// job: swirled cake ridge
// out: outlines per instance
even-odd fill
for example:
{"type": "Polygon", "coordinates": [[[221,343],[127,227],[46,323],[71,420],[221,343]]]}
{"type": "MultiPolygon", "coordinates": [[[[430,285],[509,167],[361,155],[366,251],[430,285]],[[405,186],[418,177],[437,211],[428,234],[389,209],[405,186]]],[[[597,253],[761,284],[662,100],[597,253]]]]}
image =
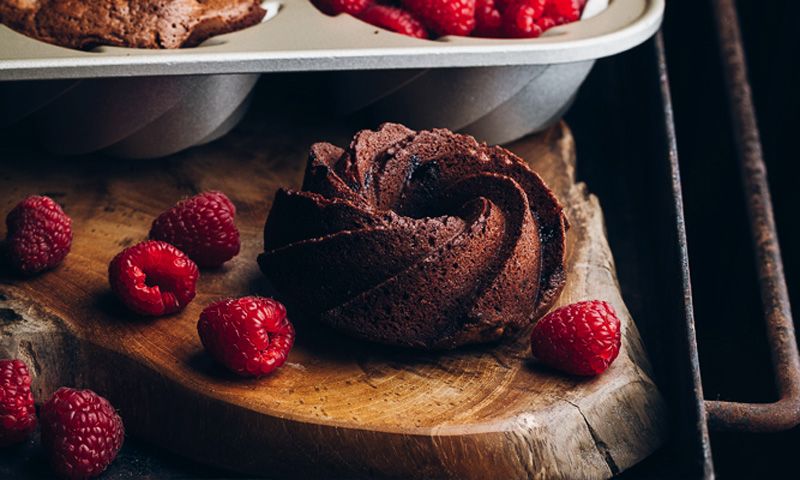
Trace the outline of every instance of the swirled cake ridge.
{"type": "Polygon", "coordinates": [[[434,349],[491,341],[517,334],[548,310],[564,286],[565,233],[568,224],[561,205],[540,177],[524,161],[504,148],[480,143],[471,137],[437,129],[416,132],[398,124],[386,123],[374,131],[358,131],[347,150],[324,142],[312,145],[301,191],[278,190],[264,230],[265,252],[258,257],[261,269],[290,305],[331,326],[355,336],[380,343],[434,349]]]}

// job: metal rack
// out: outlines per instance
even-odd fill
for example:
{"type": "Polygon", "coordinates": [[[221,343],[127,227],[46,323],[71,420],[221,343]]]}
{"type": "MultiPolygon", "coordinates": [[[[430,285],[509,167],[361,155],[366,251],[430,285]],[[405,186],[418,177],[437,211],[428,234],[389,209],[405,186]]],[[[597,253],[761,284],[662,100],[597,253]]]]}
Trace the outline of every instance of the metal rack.
{"type": "Polygon", "coordinates": [[[697,473],[704,478],[715,478],[709,431],[776,432],[788,430],[800,424],[800,361],[767,178],[767,173],[755,113],[736,7],[733,0],[712,0],[718,45],[736,153],[745,198],[767,338],[775,384],[779,397],[771,403],[752,403],[704,399],[695,323],[703,322],[703,318],[695,318],[683,197],[666,57],[663,36],[659,33],[654,42],[658,63],[660,87],[664,112],[674,204],[674,229],[679,244],[685,343],[688,360],[688,375],[693,403],[694,433],[699,443],[694,459],[700,468],[697,473]]]}
{"type": "Polygon", "coordinates": [[[786,430],[800,424],[800,361],[776,228],[765,166],[749,81],[736,8],[732,0],[713,0],[723,69],[726,79],[726,86],[742,179],[748,201],[747,205],[753,245],[756,253],[759,284],[775,380],[780,396],[776,402],[764,404],[723,401],[704,401],[710,428],[718,430],[737,430],[753,432],[770,432],[786,430]]]}
{"type": "Polygon", "coordinates": [[[568,117],[578,141],[578,171],[603,204],[623,290],[656,367],[657,381],[670,401],[672,437],[665,450],[621,476],[625,478],[715,478],[715,452],[718,469],[731,471],[731,441],[741,441],[752,432],[778,432],[790,429],[800,422],[798,391],[800,372],[795,336],[763,158],[735,7],[733,0],[712,0],[696,22],[707,22],[713,10],[714,27],[681,46],[660,33],[648,44],[618,59],[600,62],[568,117]],[[744,288],[760,290],[760,311],[757,297],[737,299],[748,307],[726,312],[741,315],[737,319],[709,317],[709,304],[720,300],[709,287],[709,273],[716,265],[699,263],[715,240],[732,241],[747,251],[746,235],[749,228],[755,267],[751,272],[749,262],[736,258],[725,272],[737,271],[736,279],[751,278],[744,288]],[[765,356],[769,352],[776,393],[772,399],[767,381],[744,376],[739,387],[720,389],[719,364],[727,351],[713,345],[720,326],[734,320],[739,329],[729,332],[724,345],[754,345],[747,361],[759,360],[748,375],[770,371],[765,356]],[[697,224],[710,218],[699,214],[711,194],[735,194],[722,202],[730,210],[720,222],[737,221],[722,231],[736,230],[736,239],[705,239],[712,227],[697,224]],[[704,141],[704,150],[682,152],[685,179],[681,179],[676,122],[686,137],[681,145],[691,148],[704,141]],[[695,52],[688,44],[710,41],[689,63],[682,55],[695,52]],[[707,70],[690,79],[683,76],[701,62],[710,62],[707,70]],[[671,46],[680,54],[668,57],[678,77],[669,78],[667,55],[671,46]],[[699,92],[719,94],[702,105],[697,105],[699,92]],[[602,127],[595,122],[597,111],[610,112],[602,127]],[[716,178],[715,167],[723,164],[732,171],[716,178]],[[675,88],[678,113],[676,120],[670,88],[675,88]],[[710,150],[719,157],[699,167],[710,150]],[[766,331],[765,338],[741,337],[761,331],[766,331]],[[735,187],[737,166],[743,187],[735,187]],[[698,76],[709,85],[698,90],[698,76]],[[726,123],[716,123],[721,117],[731,121],[730,132],[726,123]],[[704,396],[702,372],[710,392],[704,396]],[[708,128],[706,132],[693,132],[692,128],[708,128]],[[756,316],[741,313],[752,309],[756,316]],[[736,401],[749,396],[749,402],[736,401]]]}

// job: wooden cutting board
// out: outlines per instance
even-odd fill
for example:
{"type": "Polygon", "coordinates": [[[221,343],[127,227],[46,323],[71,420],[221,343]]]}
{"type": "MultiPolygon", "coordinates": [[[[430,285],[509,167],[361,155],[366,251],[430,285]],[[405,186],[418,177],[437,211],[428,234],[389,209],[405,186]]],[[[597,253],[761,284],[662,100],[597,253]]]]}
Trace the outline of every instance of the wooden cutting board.
{"type": "Polygon", "coordinates": [[[256,122],[245,124],[225,139],[162,161],[125,161],[100,157],[62,159],[29,150],[0,149],[0,211],[3,215],[28,194],[46,194],[56,199],[73,218],[75,237],[71,254],[60,268],[33,279],[15,278],[4,266],[0,272],[0,355],[22,357],[33,370],[36,400],[41,402],[62,384],[91,388],[108,397],[120,412],[129,433],[196,460],[255,475],[308,477],[355,476],[491,478],[599,478],[612,476],[643,459],[661,444],[665,435],[665,406],[655,383],[636,328],[621,298],[598,200],[574,180],[575,150],[571,133],[564,123],[509,146],[519,155],[531,161],[566,206],[571,226],[568,237],[568,281],[558,305],[595,297],[611,302],[622,318],[623,350],[611,369],[597,379],[581,379],[558,374],[532,362],[526,337],[511,345],[473,347],[446,353],[425,353],[381,347],[355,341],[323,328],[301,327],[287,364],[276,375],[258,380],[237,379],[214,364],[203,351],[195,327],[201,309],[219,297],[270,293],[254,261],[262,246],[262,228],[274,194],[280,186],[299,187],[310,142],[325,139],[344,144],[351,131],[310,127],[302,133],[291,133],[256,122]],[[241,255],[221,269],[202,271],[196,298],[183,313],[166,318],[144,319],[129,315],[109,292],[106,265],[119,250],[146,238],[152,218],[180,198],[209,189],[223,190],[236,202],[243,246],[241,255]]]}

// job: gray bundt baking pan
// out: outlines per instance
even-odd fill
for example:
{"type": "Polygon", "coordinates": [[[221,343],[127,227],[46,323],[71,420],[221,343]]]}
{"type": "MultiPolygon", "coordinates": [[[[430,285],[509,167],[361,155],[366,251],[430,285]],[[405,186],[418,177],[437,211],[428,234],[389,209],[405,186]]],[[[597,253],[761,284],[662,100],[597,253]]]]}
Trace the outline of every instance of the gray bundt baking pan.
{"type": "Polygon", "coordinates": [[[367,114],[377,122],[398,121],[415,128],[444,127],[471,134],[488,143],[504,143],[549,126],[566,111],[596,59],[629,49],[648,39],[661,25],[665,0],[588,0],[581,22],[555,27],[536,39],[495,39],[456,37],[422,40],[379,29],[347,15],[330,17],[321,13],[307,0],[265,1],[268,13],[261,25],[211,38],[197,47],[177,50],[151,50],[101,46],[87,53],[40,42],[0,25],[0,128],[22,120],[34,122],[41,146],[59,154],[83,154],[100,150],[119,157],[156,158],[214,140],[233,128],[245,112],[259,74],[290,71],[329,71],[330,99],[334,112],[367,114]]]}

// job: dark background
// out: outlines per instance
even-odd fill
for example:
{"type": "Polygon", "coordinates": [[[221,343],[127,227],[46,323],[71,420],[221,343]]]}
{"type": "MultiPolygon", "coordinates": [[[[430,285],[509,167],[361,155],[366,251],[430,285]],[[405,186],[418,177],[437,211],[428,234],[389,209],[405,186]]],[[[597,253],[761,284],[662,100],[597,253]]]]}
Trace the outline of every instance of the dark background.
{"type": "MultiPolygon", "coordinates": [[[[751,246],[717,48],[711,5],[709,0],[669,0],[664,33],[675,113],[686,215],[700,359],[706,398],[768,402],[776,399],[765,338],[751,246]]],[[[668,219],[661,214],[666,182],[658,129],[663,127],[653,61],[654,49],[651,41],[633,51],[598,62],[567,117],[578,143],[578,174],[603,203],[624,297],[638,322],[663,388],[675,398],[682,385],[672,379],[681,368],[675,357],[669,326],[677,320],[675,271],[663,267],[673,240],[665,230],[668,219]]],[[[800,232],[798,168],[793,142],[800,106],[800,43],[793,24],[800,18],[800,2],[788,0],[740,0],[738,4],[754,95],[792,305],[800,303],[800,232]]],[[[796,467],[800,428],[781,434],[711,434],[711,447],[718,478],[779,478],[796,467]]],[[[234,476],[191,463],[128,437],[120,456],[103,478],[202,478],[234,476]]],[[[665,449],[623,475],[628,478],[663,478],[690,477],[697,474],[696,445],[677,434],[665,449]]],[[[0,451],[0,478],[36,478],[50,476],[35,440],[24,445],[0,451]]],[[[690,424],[683,410],[676,408],[674,424],[690,424]]],[[[259,98],[255,105],[267,105],[270,99],[259,98]]]]}

